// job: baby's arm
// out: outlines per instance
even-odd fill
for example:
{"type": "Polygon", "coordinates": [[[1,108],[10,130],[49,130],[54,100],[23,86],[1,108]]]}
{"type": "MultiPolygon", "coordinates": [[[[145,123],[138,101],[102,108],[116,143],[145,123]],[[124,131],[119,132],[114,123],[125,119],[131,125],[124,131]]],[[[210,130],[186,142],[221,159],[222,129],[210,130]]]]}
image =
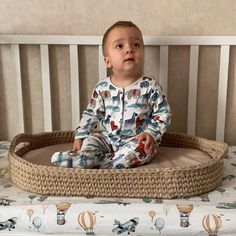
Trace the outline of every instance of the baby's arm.
{"type": "Polygon", "coordinates": [[[77,148],[81,147],[82,141],[76,141],[78,139],[82,140],[90,135],[90,133],[95,132],[98,124],[104,118],[105,110],[102,97],[98,89],[95,88],[92,93],[92,95],[89,103],[86,110],[84,111],[78,127],[75,132],[75,144],[74,147],[77,148]]]}
{"type": "Polygon", "coordinates": [[[153,92],[150,98],[149,102],[151,106],[152,110],[151,114],[149,118],[148,123],[144,130],[144,132],[150,134],[156,143],[156,141],[163,135],[170,123],[171,113],[169,105],[167,102],[165,95],[161,87],[158,82],[156,82],[154,87],[152,88],[153,92]]]}

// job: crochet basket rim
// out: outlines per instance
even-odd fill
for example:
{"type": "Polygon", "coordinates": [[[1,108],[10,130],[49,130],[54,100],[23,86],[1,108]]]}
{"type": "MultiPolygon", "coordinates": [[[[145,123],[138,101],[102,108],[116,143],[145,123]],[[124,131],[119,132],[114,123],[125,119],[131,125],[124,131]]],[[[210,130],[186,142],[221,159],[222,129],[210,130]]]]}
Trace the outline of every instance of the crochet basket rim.
{"type": "Polygon", "coordinates": [[[12,140],[9,151],[10,171],[11,178],[14,184],[23,189],[31,192],[44,195],[63,196],[105,197],[140,197],[163,198],[167,199],[189,197],[203,194],[214,189],[221,183],[223,174],[223,158],[226,154],[228,150],[227,144],[214,141],[187,134],[166,132],[163,136],[161,146],[198,149],[208,154],[211,158],[209,161],[188,167],[164,168],[154,169],[156,168],[146,168],[114,169],[90,169],[68,168],[53,166],[45,166],[32,163],[22,158],[25,153],[43,147],[58,144],[73,142],[74,136],[74,132],[70,131],[56,131],[54,132],[45,132],[37,134],[19,134],[12,140]],[[21,143],[25,144],[17,150],[17,147],[21,143]]]}

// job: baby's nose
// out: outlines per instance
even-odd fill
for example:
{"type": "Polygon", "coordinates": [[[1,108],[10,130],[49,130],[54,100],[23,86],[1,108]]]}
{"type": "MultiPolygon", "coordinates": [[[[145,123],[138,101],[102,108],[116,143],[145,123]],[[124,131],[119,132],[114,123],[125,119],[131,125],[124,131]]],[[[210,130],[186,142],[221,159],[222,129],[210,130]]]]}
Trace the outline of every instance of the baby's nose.
{"type": "Polygon", "coordinates": [[[132,46],[128,46],[126,50],[126,53],[133,53],[133,49],[132,46]]]}

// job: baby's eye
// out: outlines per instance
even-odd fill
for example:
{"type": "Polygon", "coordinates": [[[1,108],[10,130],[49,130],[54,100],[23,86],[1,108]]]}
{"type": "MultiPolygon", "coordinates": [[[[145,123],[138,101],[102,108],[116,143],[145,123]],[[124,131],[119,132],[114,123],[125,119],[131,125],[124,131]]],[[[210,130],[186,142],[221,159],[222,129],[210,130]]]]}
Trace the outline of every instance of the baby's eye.
{"type": "Polygon", "coordinates": [[[117,44],[116,47],[118,49],[120,49],[124,46],[121,44],[117,44]]]}
{"type": "Polygon", "coordinates": [[[134,43],[134,47],[137,48],[141,47],[140,46],[140,43],[134,43]]]}

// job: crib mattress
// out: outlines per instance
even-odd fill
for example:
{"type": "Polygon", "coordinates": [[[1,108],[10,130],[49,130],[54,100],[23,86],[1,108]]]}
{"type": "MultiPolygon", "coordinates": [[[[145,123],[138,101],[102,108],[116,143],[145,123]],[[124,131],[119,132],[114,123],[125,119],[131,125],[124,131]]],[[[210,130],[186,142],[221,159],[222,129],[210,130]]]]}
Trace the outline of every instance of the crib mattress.
{"type": "Polygon", "coordinates": [[[197,137],[184,134],[170,133],[165,134],[162,141],[162,145],[159,149],[157,155],[151,163],[146,165],[135,168],[116,170],[118,169],[85,169],[56,167],[50,165],[50,158],[53,152],[60,150],[67,150],[71,148],[71,144],[74,136],[74,132],[50,132],[33,135],[19,134],[12,142],[9,155],[10,159],[11,177],[14,184],[23,189],[36,193],[57,196],[74,196],[97,197],[144,197],[167,198],[178,198],[194,196],[208,192],[216,188],[222,182],[223,168],[223,158],[227,151],[227,145],[197,137]],[[17,144],[24,142],[25,145],[16,151],[17,144]]]}

